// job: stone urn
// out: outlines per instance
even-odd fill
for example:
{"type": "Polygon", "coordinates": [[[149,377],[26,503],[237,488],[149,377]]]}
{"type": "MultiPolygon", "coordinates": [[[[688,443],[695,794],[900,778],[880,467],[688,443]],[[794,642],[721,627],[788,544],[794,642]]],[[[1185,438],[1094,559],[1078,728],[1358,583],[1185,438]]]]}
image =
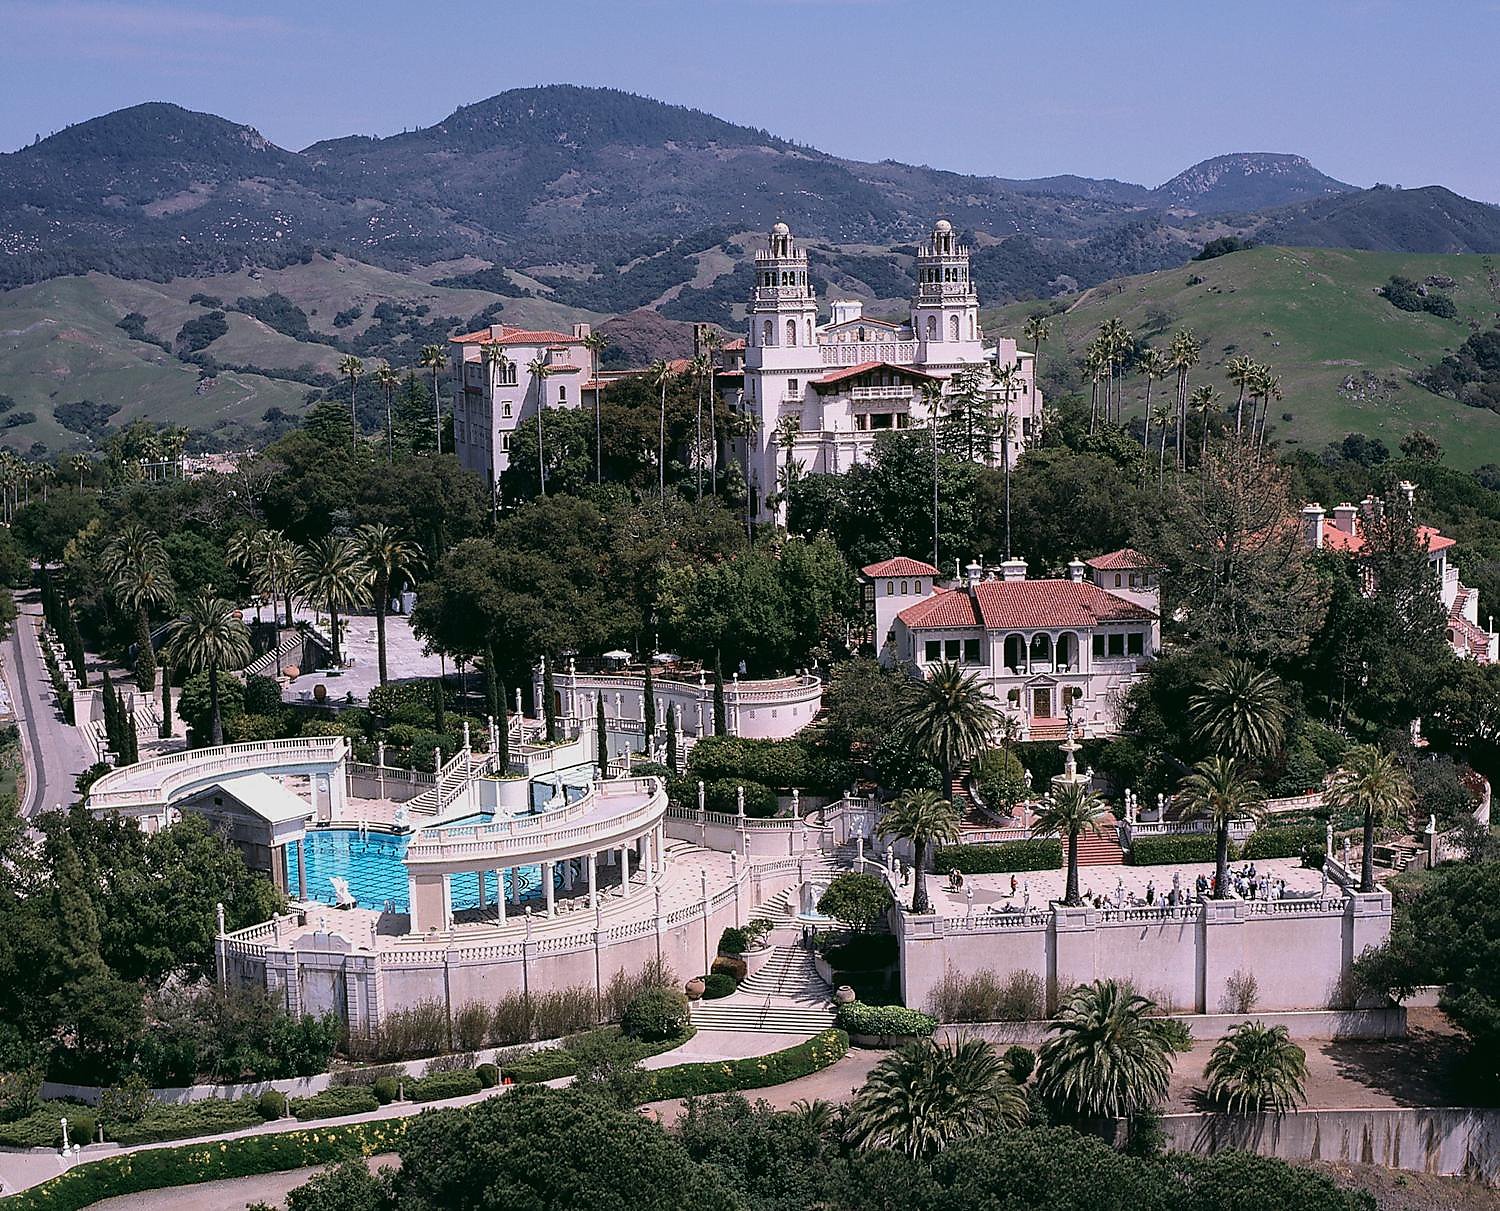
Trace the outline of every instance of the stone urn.
{"type": "Polygon", "coordinates": [[[705,980],[701,977],[693,977],[685,983],[685,992],[688,999],[694,1001],[701,999],[706,987],[705,980]]]}
{"type": "Polygon", "coordinates": [[[321,704],[325,702],[327,698],[327,690],[326,685],[321,682],[314,686],[313,695],[315,701],[321,704]]]}
{"type": "Polygon", "coordinates": [[[289,680],[294,680],[301,675],[299,666],[293,665],[288,665],[283,670],[283,675],[289,680]]]}
{"type": "Polygon", "coordinates": [[[855,991],[848,984],[838,986],[834,993],[834,1000],[836,1004],[841,1005],[852,1003],[857,999],[855,991]]]}

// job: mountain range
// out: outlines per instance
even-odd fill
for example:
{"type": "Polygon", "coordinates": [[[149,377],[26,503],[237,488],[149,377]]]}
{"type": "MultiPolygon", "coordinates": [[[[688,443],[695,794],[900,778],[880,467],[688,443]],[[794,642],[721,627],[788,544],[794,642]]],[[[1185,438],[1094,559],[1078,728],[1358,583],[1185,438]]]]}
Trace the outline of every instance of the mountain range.
{"type": "Polygon", "coordinates": [[[1280,243],[1419,252],[1500,251],[1500,210],[1441,188],[1362,190],[1329,177],[1299,156],[1242,152],[1205,160],[1157,187],[1074,176],[1010,181],[900,163],[851,161],[704,113],[612,90],[557,85],[509,91],[458,110],[433,126],[383,138],[348,136],[294,151],[276,147],[250,126],[165,103],[147,103],[85,121],[0,158],[0,287],[90,270],[155,281],[303,262],[317,249],[393,270],[455,261],[451,284],[613,314],[648,305],[671,317],[727,320],[745,292],[746,237],[784,219],[812,245],[821,285],[877,299],[900,299],[908,288],[912,246],[939,215],[950,218],[975,246],[975,276],[987,302],[1054,294],[1125,274],[1182,264],[1210,238],[1227,234],[1280,243]]]}

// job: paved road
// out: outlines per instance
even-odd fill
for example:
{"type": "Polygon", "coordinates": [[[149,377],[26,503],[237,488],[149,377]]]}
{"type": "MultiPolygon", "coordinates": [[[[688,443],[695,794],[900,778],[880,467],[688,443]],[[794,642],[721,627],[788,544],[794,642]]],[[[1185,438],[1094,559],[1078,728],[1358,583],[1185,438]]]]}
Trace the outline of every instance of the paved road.
{"type": "MultiPolygon", "coordinates": [[[[212,1182],[110,1198],[92,1205],[90,1211],[243,1211],[247,1204],[262,1202],[274,1207],[281,1206],[287,1193],[302,1184],[326,1167],[317,1166],[295,1170],[212,1182]]],[[[399,1167],[399,1157],[393,1153],[371,1156],[366,1161],[372,1172],[382,1167],[399,1167]]]]}
{"type": "Polygon", "coordinates": [[[27,792],[19,810],[26,818],[58,804],[66,806],[76,798],[76,777],[94,761],[84,736],[60,717],[47,671],[41,657],[36,631],[40,616],[40,605],[33,593],[17,601],[20,612],[6,647],[5,672],[25,742],[27,769],[27,792]]]}

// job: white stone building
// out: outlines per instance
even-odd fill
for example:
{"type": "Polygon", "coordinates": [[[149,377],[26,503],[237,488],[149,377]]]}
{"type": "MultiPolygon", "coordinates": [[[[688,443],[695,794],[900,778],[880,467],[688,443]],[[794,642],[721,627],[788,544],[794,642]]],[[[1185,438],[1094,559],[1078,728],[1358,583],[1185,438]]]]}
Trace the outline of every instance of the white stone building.
{"type": "MultiPolygon", "coordinates": [[[[734,454],[746,466],[758,517],[771,518],[765,499],[776,493],[788,457],[806,473],[840,473],[865,457],[881,431],[926,424],[930,411],[922,389],[931,383],[944,387],[943,413],[954,407],[952,376],[973,369],[996,419],[1005,411],[1007,390],[993,381],[994,368],[1013,368],[1007,399],[1012,419],[1011,456],[1016,458],[1035,431],[1041,401],[1035,389],[1034,358],[1005,337],[986,347],[978,315],[979,301],[970,275],[969,248],[960,245],[949,221],[939,220],[916,256],[917,285],[905,323],[866,317],[858,300],[832,300],[830,321],[820,324],[817,301],[808,273],[808,257],[783,222],[773,226],[766,249],[755,254],[756,283],[747,311],[742,407],[749,429],[734,454]],[[791,427],[797,429],[789,451],[785,445],[791,427]]],[[[975,455],[992,461],[1000,459],[999,442],[975,455]]]]}
{"type": "Polygon", "coordinates": [[[1116,731],[1121,694],[1141,675],[1160,649],[1159,570],[1144,556],[1126,548],[1086,562],[1071,561],[1066,579],[1028,579],[1025,560],[1007,560],[998,576],[970,563],[964,585],[950,588],[936,587],[932,566],[905,559],[870,565],[863,572],[873,591],[878,642],[883,663],[903,665],[920,677],[931,665],[948,660],[979,676],[1000,708],[1018,722],[1022,738],[1037,740],[1063,737],[1069,700],[1079,736],[1102,736],[1116,731]],[[890,617],[887,634],[880,631],[881,620],[890,617]]]}

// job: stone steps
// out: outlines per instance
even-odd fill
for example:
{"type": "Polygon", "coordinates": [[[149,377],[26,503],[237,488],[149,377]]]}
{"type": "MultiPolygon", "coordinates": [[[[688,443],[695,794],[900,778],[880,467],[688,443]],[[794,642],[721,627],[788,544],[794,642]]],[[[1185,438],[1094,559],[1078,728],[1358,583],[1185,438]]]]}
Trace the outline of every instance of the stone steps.
{"type": "Polygon", "coordinates": [[[700,1031],[723,1031],[805,1035],[817,1034],[833,1026],[835,1019],[833,1011],[827,1008],[778,1006],[767,1003],[753,1004],[726,998],[719,1001],[693,1003],[691,1016],[695,1028],[700,1031]]]}

